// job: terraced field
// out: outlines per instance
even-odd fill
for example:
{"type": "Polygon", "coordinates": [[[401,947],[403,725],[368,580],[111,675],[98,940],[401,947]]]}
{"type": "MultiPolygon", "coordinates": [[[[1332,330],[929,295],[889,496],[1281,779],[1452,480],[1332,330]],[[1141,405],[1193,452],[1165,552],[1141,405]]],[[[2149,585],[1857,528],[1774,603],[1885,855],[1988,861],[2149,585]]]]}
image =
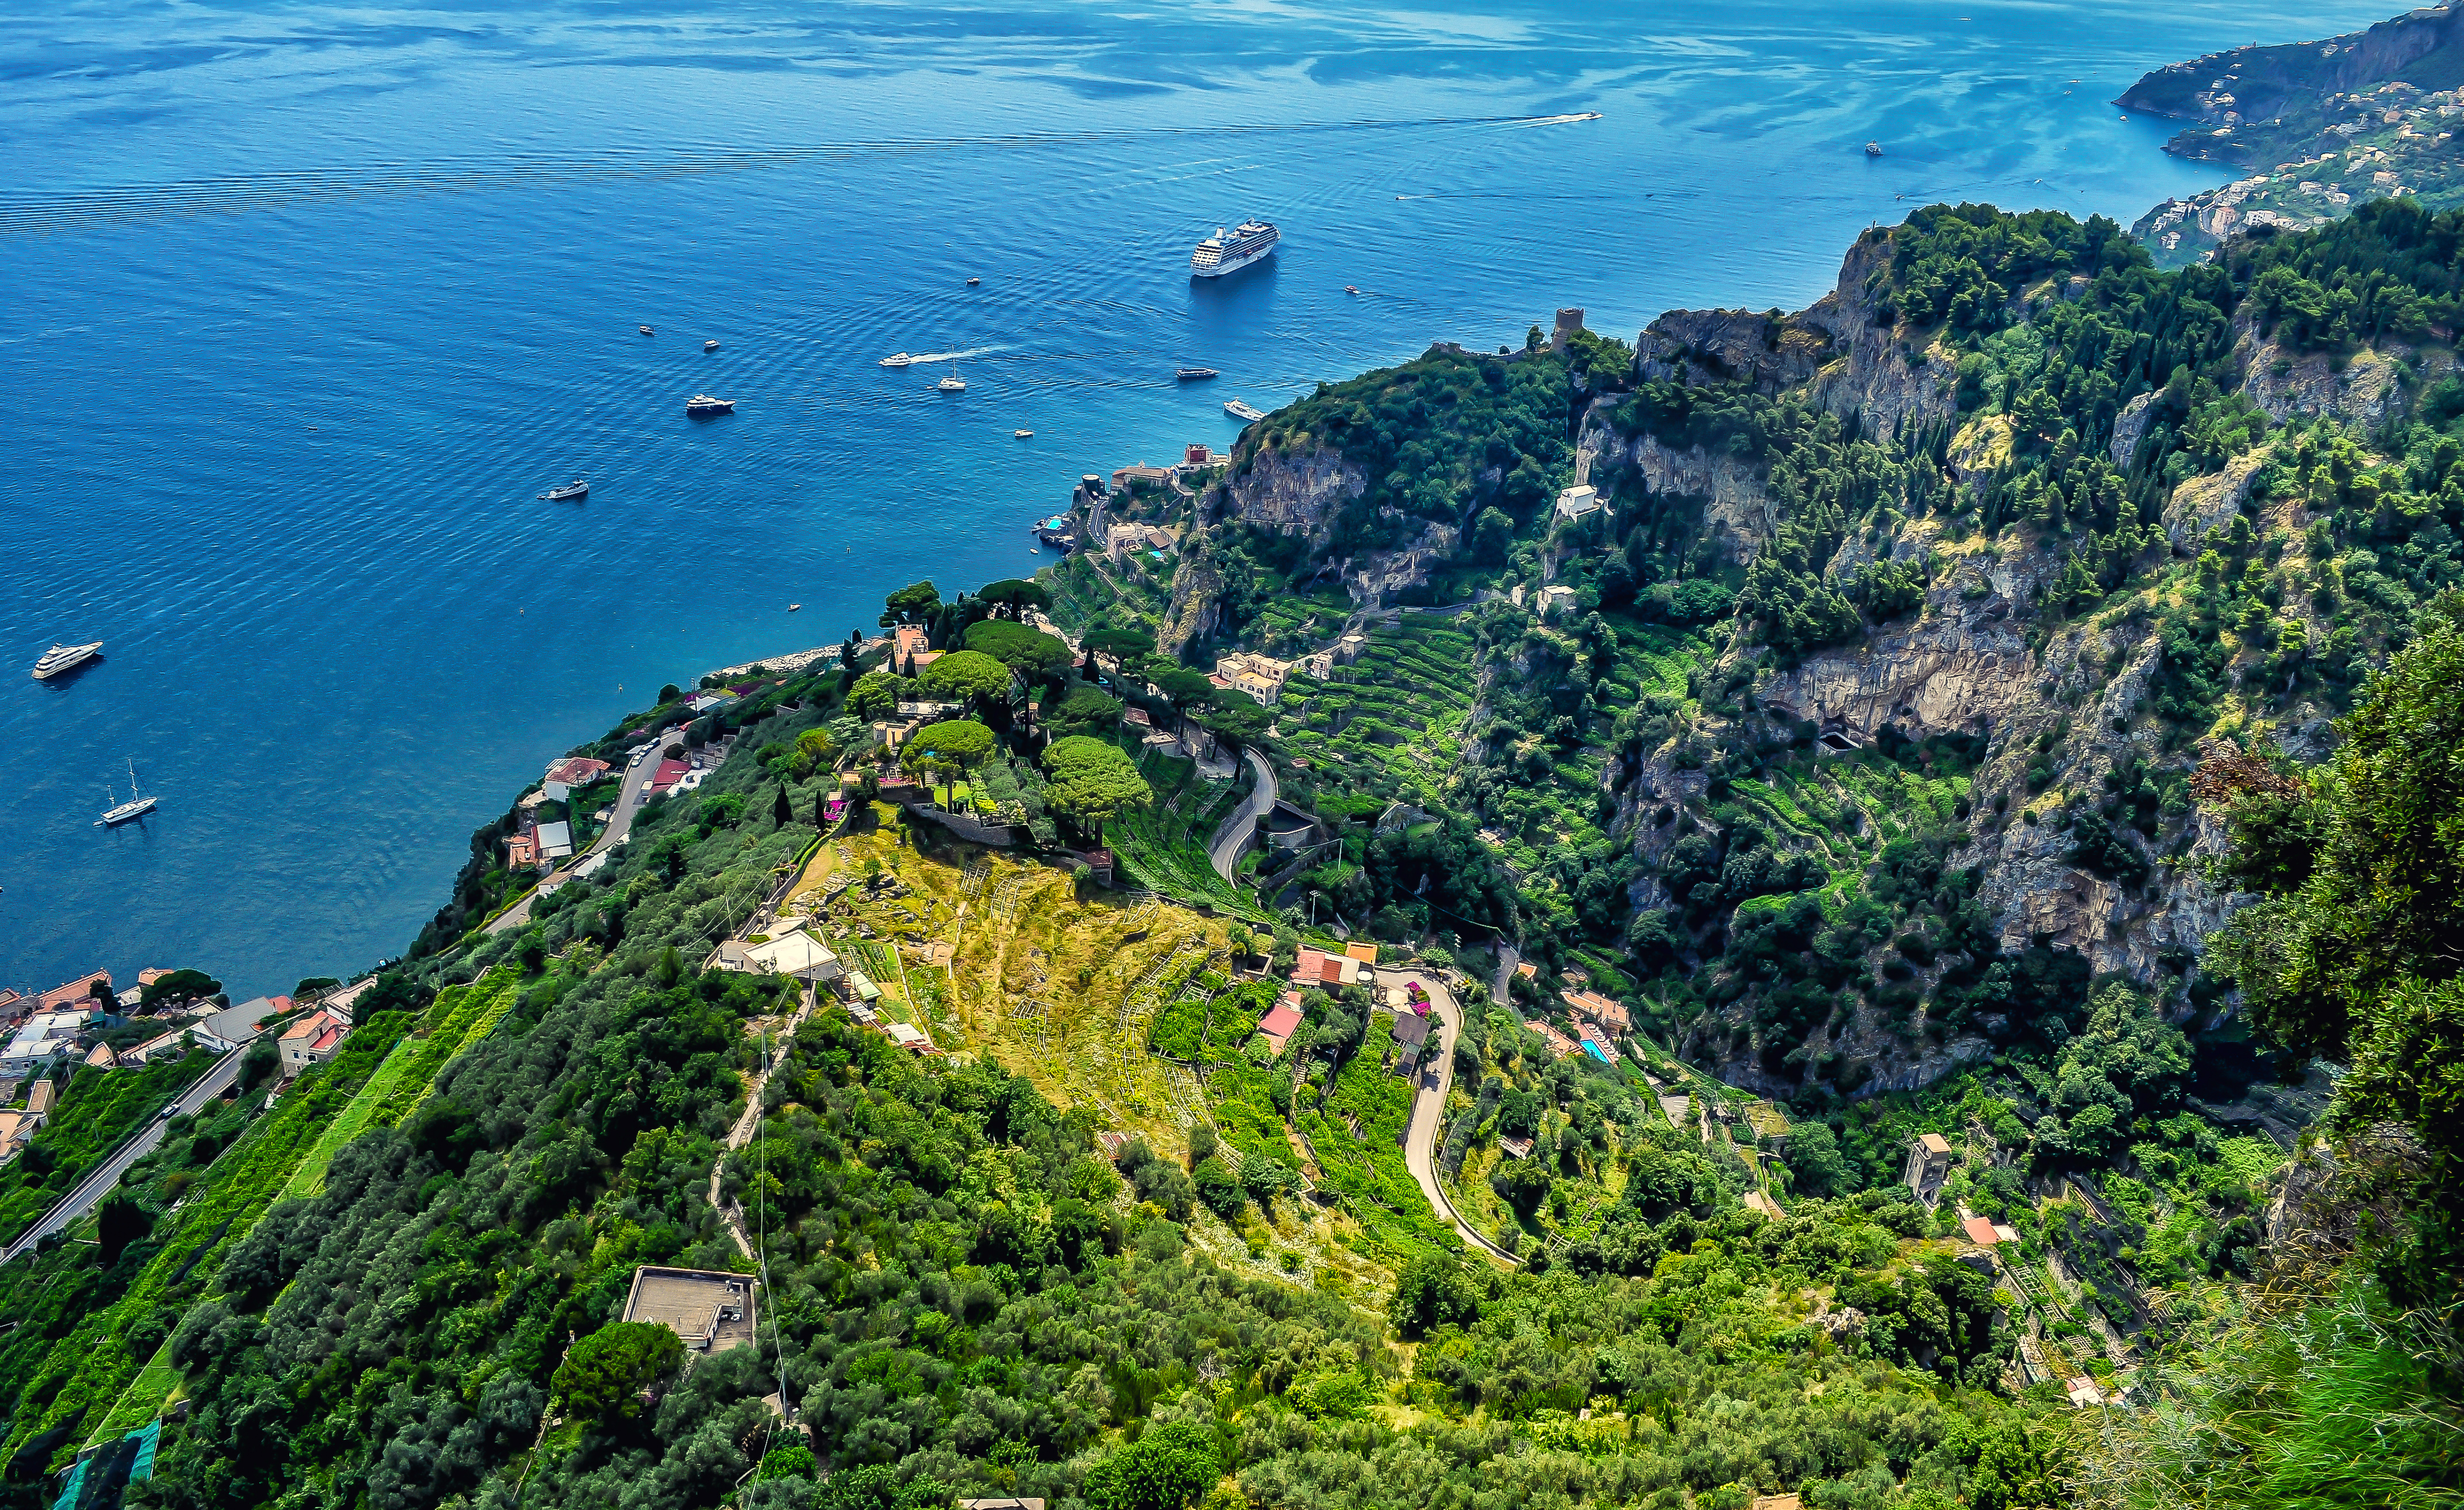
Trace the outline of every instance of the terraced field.
{"type": "Polygon", "coordinates": [[[1138,885],[1185,901],[1202,901],[1258,922],[1265,916],[1251,894],[1223,880],[1212,868],[1206,846],[1221,824],[1238,806],[1241,798],[1232,782],[1210,782],[1198,775],[1194,761],[1144,751],[1138,766],[1156,795],[1153,807],[1122,815],[1108,825],[1107,835],[1118,866],[1138,885]]]}
{"type": "Polygon", "coordinates": [[[1344,779],[1382,795],[1417,802],[1435,802],[1461,757],[1474,698],[1476,673],[1473,637],[1445,619],[1409,615],[1371,630],[1360,659],[1323,680],[1295,674],[1286,683],[1280,737],[1287,750],[1344,779]]]}
{"type": "Polygon", "coordinates": [[[517,971],[499,967],[468,985],[450,987],[436,996],[411,1035],[396,1046],[341,1115],[327,1128],[282,1191],[284,1199],[310,1196],[320,1190],[333,1157],[346,1143],[370,1127],[396,1125],[416,1109],[432,1090],[437,1075],[454,1056],[485,1037],[514,1006],[520,987],[517,971]]]}
{"type": "MultiPolygon", "coordinates": [[[[165,1242],[118,1302],[89,1318],[53,1348],[37,1370],[28,1397],[48,1398],[48,1407],[20,1416],[4,1448],[19,1452],[28,1440],[68,1421],[96,1420],[108,1429],[129,1410],[148,1419],[161,1399],[129,1403],[122,1398],[128,1385],[153,1362],[152,1353],[133,1356],[127,1343],[139,1321],[166,1307],[182,1312],[200,1296],[225,1252],[254,1225],[412,1023],[407,1014],[378,1013],[361,1024],[332,1061],[310,1074],[256,1122],[216,1165],[215,1178],[181,1209],[165,1242]]],[[[84,1438],[71,1433],[56,1451],[65,1459],[84,1438]]]]}

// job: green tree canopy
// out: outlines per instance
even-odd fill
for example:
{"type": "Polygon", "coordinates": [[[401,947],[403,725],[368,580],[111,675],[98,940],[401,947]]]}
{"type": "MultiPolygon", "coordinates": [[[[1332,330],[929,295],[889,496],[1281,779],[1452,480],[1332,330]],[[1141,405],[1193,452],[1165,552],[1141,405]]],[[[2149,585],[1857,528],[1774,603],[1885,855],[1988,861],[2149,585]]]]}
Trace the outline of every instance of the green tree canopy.
{"type": "Polygon", "coordinates": [[[1221,1474],[1219,1448],[1213,1434],[1193,1421],[1174,1421],[1153,1427],[1134,1441],[1087,1472],[1085,1495],[1092,1510],[1183,1510],[1213,1487],[1221,1474]]]}
{"type": "Polygon", "coordinates": [[[1274,720],[1273,713],[1248,694],[1235,689],[1211,689],[1215,696],[1198,720],[1200,726],[1220,739],[1236,744],[1253,742],[1263,736],[1274,720]]]}
{"type": "Polygon", "coordinates": [[[1156,647],[1154,635],[1147,631],[1114,626],[1098,626],[1087,631],[1082,637],[1082,643],[1089,652],[1122,658],[1137,657],[1152,655],[1156,647]]]}
{"type": "Polygon", "coordinates": [[[869,721],[883,718],[895,709],[906,684],[905,679],[887,670],[875,670],[865,674],[856,680],[846,699],[846,705],[849,713],[859,719],[869,721]]]}
{"type": "Polygon", "coordinates": [[[1026,610],[1049,608],[1051,600],[1049,591],[1042,583],[1029,579],[1007,579],[984,586],[975,596],[996,614],[1012,619],[1022,618],[1026,610]]]}
{"type": "Polygon", "coordinates": [[[1123,712],[1123,702],[1092,686],[1080,684],[1046,714],[1046,725],[1059,735],[1086,734],[1105,732],[1119,726],[1123,712]]]}
{"type": "Polygon", "coordinates": [[[901,750],[901,765],[912,766],[928,760],[937,760],[971,768],[991,754],[995,739],[988,726],[971,720],[948,720],[926,725],[910,738],[901,750]]]}
{"type": "Polygon", "coordinates": [[[1056,636],[1023,624],[1001,619],[986,619],[970,626],[964,635],[966,650],[991,655],[1016,673],[1031,679],[1058,675],[1072,663],[1073,655],[1067,644],[1056,636]]]}
{"type": "Polygon", "coordinates": [[[1050,808],[1100,835],[1102,825],[1124,810],[1145,806],[1153,800],[1152,788],[1120,747],[1091,736],[1078,735],[1056,740],[1045,751],[1045,763],[1051,778],[1046,796],[1050,808]]]}
{"type": "Polygon", "coordinates": [[[1448,1255],[1426,1254],[1408,1262],[1401,1273],[1389,1309],[1398,1329],[1406,1339],[1418,1340],[1441,1324],[1469,1325],[1479,1318],[1479,1297],[1461,1262],[1448,1255]]]}
{"type": "Polygon", "coordinates": [[[200,999],[216,995],[222,991],[221,984],[202,971],[191,968],[178,968],[142,987],[140,1006],[149,1008],[158,1002],[200,999]]]}
{"type": "Polygon", "coordinates": [[[1202,705],[1216,699],[1221,690],[1206,674],[1186,668],[1162,671],[1152,678],[1158,690],[1177,707],[1185,709],[1202,705]]]}
{"type": "Polygon", "coordinates": [[[926,689],[940,697],[963,699],[988,699],[1005,696],[1012,683],[1012,672],[996,657],[972,649],[945,654],[927,667],[921,679],[926,689]]]}
{"type": "Polygon", "coordinates": [[[640,1392],[660,1383],[684,1365],[684,1346],[674,1330],[656,1322],[616,1322],[583,1338],[570,1348],[554,1375],[553,1386],[575,1413],[602,1421],[631,1418],[641,1410],[640,1392]]]}
{"type": "Polygon", "coordinates": [[[2369,1033],[2372,1006],[2401,981],[2454,979],[2464,965],[2464,603],[2452,594],[2431,607],[2430,633],[2395,655],[2367,683],[2354,712],[2340,724],[2345,743],[2299,785],[2267,780],[2257,770],[2203,768],[2202,794],[2226,810],[2233,840],[2227,873],[2273,895],[2238,915],[2217,944],[2260,1025],[2273,1038],[2299,1052],[2342,1055],[2369,1033]]]}
{"type": "Polygon", "coordinates": [[[885,611],[878,621],[883,628],[913,624],[929,624],[941,602],[937,588],[927,579],[888,594],[885,611]]]}

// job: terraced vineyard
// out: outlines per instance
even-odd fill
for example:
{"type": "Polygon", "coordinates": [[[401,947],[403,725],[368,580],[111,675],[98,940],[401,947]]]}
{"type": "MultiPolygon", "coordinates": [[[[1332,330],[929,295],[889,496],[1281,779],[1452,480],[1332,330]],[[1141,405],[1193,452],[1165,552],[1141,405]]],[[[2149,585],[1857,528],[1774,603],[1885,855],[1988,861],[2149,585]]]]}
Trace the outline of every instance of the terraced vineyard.
{"type": "Polygon", "coordinates": [[[1145,751],[1139,757],[1139,769],[1155,792],[1154,806],[1116,817],[1106,829],[1117,864],[1136,884],[1185,901],[1201,901],[1258,922],[1264,916],[1252,896],[1215,874],[1206,848],[1221,822],[1237,808],[1242,798],[1232,782],[1210,782],[1198,775],[1194,761],[1145,751]]]}
{"type": "Polygon", "coordinates": [[[126,1387],[150,1364],[161,1343],[147,1342],[143,1353],[131,1353],[131,1337],[153,1335],[136,1325],[165,1307],[180,1313],[200,1297],[229,1247],[239,1240],[281,1193],[302,1163],[412,1024],[408,1014],[380,1012],[361,1023],[331,1062],[310,1073],[224,1155],[204,1193],[183,1206],[159,1252],[116,1303],[87,1319],[51,1350],[37,1369],[28,1395],[50,1400],[46,1409],[20,1416],[5,1446],[12,1454],[53,1428],[65,1428],[56,1453],[66,1458],[85,1437],[75,1435],[75,1423],[90,1420],[108,1431],[131,1411],[135,1420],[148,1419],[161,1401],[122,1402],[126,1387]]]}
{"type": "Polygon", "coordinates": [[[353,1138],[371,1127],[396,1125],[416,1109],[432,1090],[438,1074],[457,1055],[485,1037],[513,1007],[518,995],[519,980],[517,970],[499,966],[470,985],[449,987],[438,994],[410,1036],[396,1046],[340,1117],[330,1124],[282,1191],[286,1199],[317,1194],[335,1154],[353,1138]]]}
{"type": "Polygon", "coordinates": [[[1475,649],[1471,634],[1443,619],[1415,614],[1371,629],[1360,658],[1323,680],[1297,674],[1287,679],[1283,696],[1282,742],[1290,752],[1377,795],[1434,803],[1461,757],[1474,699],[1475,649]]]}

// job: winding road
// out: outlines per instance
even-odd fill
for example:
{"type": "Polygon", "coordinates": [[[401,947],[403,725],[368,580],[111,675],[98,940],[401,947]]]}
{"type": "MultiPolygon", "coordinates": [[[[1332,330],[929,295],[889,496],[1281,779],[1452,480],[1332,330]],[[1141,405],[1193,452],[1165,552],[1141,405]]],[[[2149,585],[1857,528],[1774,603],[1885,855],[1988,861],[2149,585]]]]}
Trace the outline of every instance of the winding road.
{"type": "MultiPolygon", "coordinates": [[[[74,1224],[114,1188],[130,1166],[157,1147],[164,1139],[167,1118],[158,1115],[77,1183],[66,1196],[0,1253],[0,1263],[10,1262],[37,1244],[41,1238],[74,1224]]],[[[171,1103],[178,1114],[193,1115],[206,1101],[221,1094],[237,1077],[246,1051],[245,1045],[225,1055],[171,1103]]]]}
{"type": "Polygon", "coordinates": [[[484,931],[492,935],[527,925],[536,901],[565,882],[591,855],[608,851],[624,842],[649,786],[661,763],[658,747],[654,747],[627,767],[608,825],[592,844],[516,903],[487,924],[484,931]]]}
{"type": "Polygon", "coordinates": [[[1435,1056],[1423,1054],[1405,1149],[1407,1168],[1436,1211],[1445,1217],[1465,1241],[1502,1262],[1513,1266],[1518,1260],[1463,1220],[1441,1188],[1436,1170],[1437,1138],[1453,1077],[1454,1049],[1463,1030],[1463,1014],[1450,990],[1441,983],[1420,972],[1399,969],[1378,969],[1374,976],[1379,987],[1397,987],[1418,979],[1429,995],[1439,1030],[1435,1056]]]}
{"type": "Polygon", "coordinates": [[[1280,796],[1271,765],[1255,749],[1243,750],[1257,779],[1248,800],[1221,825],[1209,845],[1210,862],[1219,876],[1227,882],[1234,882],[1236,865],[1263,817],[1273,809],[1280,796]]]}

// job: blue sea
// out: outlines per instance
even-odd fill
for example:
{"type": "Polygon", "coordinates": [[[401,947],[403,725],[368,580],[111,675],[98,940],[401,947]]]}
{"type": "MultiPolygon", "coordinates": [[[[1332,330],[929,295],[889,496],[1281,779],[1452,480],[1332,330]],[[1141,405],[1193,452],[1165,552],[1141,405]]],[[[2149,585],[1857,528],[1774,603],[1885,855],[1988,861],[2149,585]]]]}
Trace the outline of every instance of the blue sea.
{"type": "Polygon", "coordinates": [[[0,983],[47,987],[90,967],[194,965],[251,993],[397,955],[446,894],[468,843],[546,763],[674,679],[869,628],[885,589],[927,576],[948,590],[1043,566],[1024,530],[1084,473],[1233,439],[1227,397],[1266,407],[1446,339],[1493,347],[1570,304],[1624,338],[1669,306],[1801,306],[1826,290],[1854,233],[1938,198],[2132,216],[2223,176],[2161,155],[2166,123],[2123,120],[2107,102],[2145,68],[2226,46],[2334,33],[2381,18],[2387,0],[1813,5],[1759,1],[1397,8],[1262,0],[1037,3],[334,6],[102,1],[0,15],[0,983]],[[1284,229],[1272,262],[1217,285],[1187,278],[1192,243],[1250,213],[1284,229]],[[131,760],[160,811],[116,832],[92,824],[131,760]],[[106,659],[57,685],[25,674],[50,642],[100,639],[106,659]],[[704,390],[737,401],[731,418],[689,422],[682,401],[704,390]],[[592,483],[582,505],[535,499],[577,474],[592,483]],[[1221,368],[1214,385],[1176,385],[1178,363],[1221,368]],[[875,364],[897,349],[935,359],[901,372],[875,364]],[[935,391],[955,361],[968,390],[935,391]]]}

